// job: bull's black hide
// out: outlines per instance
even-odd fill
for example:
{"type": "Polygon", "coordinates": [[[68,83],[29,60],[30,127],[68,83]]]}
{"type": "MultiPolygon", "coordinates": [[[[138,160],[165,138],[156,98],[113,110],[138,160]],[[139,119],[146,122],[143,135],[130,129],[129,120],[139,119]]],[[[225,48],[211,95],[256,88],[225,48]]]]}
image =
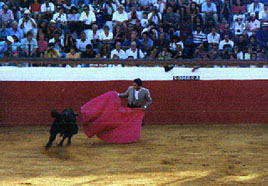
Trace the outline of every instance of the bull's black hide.
{"type": "Polygon", "coordinates": [[[46,148],[49,149],[52,145],[53,142],[56,138],[57,134],[61,134],[59,135],[62,136],[62,140],[60,141],[59,146],[62,146],[65,139],[68,138],[68,140],[67,145],[71,145],[71,140],[72,136],[78,133],[78,126],[76,123],[76,118],[78,115],[77,113],[76,115],[72,109],[66,109],[59,113],[55,110],[52,110],[51,112],[51,116],[55,119],[51,127],[50,132],[50,137],[48,143],[46,144],[46,148]]]}

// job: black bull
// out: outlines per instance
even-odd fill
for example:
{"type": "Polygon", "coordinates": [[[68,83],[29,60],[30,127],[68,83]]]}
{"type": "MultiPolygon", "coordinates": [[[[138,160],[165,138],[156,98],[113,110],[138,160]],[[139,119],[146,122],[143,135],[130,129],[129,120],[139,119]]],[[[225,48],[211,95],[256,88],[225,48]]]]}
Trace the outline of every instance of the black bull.
{"type": "Polygon", "coordinates": [[[78,115],[77,113],[76,115],[72,109],[66,109],[59,113],[55,110],[52,110],[51,112],[51,116],[55,119],[51,127],[50,132],[50,136],[49,140],[46,145],[46,147],[47,149],[51,147],[53,142],[56,138],[57,134],[61,134],[59,135],[62,136],[62,139],[58,145],[61,146],[62,146],[65,139],[68,138],[68,140],[67,145],[71,145],[72,141],[71,143],[72,136],[78,133],[78,126],[76,123],[76,118],[78,115]]]}

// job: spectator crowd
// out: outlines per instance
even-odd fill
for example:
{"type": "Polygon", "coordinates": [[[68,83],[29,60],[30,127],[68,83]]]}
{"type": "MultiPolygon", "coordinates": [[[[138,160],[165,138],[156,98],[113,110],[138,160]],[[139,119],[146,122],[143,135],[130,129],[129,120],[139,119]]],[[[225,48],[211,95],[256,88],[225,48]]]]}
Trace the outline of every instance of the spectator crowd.
{"type": "Polygon", "coordinates": [[[30,57],[53,58],[73,58],[122,59],[169,59],[234,60],[268,60],[268,0],[0,0],[0,57],[30,57]]]}

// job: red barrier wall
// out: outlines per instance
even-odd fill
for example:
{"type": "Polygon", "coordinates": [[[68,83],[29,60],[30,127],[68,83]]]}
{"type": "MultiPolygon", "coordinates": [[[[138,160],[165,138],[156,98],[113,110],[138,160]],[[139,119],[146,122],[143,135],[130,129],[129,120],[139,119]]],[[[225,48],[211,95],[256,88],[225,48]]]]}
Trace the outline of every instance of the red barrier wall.
{"type": "MultiPolygon", "coordinates": [[[[219,123],[224,124],[247,123],[268,123],[268,80],[230,80],[208,81],[203,80],[201,81],[148,81],[144,82],[144,87],[149,88],[154,102],[151,108],[146,114],[145,120],[147,124],[173,124],[196,123],[219,123]]],[[[92,98],[111,90],[115,90],[119,92],[125,91],[131,82],[127,81],[84,82],[10,82],[0,81],[0,124],[11,125],[47,125],[51,123],[50,110],[55,109],[61,110],[67,107],[73,107],[77,113],[83,104],[92,98]]]]}

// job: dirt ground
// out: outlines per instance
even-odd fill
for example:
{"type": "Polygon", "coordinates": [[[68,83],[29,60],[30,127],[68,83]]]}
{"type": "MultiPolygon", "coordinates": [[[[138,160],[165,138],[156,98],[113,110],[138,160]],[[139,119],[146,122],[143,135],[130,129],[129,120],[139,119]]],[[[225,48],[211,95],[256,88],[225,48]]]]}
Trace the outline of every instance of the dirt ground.
{"type": "Polygon", "coordinates": [[[268,185],[268,125],[244,124],[242,125],[182,125],[148,126],[144,127],[141,140],[137,143],[129,144],[108,144],[96,138],[88,139],[81,131],[73,140],[73,145],[69,147],[56,147],[56,143],[48,152],[43,148],[48,138],[48,127],[0,127],[0,185],[78,185],[136,185],[140,184],[147,185],[240,185],[268,185]]]}

